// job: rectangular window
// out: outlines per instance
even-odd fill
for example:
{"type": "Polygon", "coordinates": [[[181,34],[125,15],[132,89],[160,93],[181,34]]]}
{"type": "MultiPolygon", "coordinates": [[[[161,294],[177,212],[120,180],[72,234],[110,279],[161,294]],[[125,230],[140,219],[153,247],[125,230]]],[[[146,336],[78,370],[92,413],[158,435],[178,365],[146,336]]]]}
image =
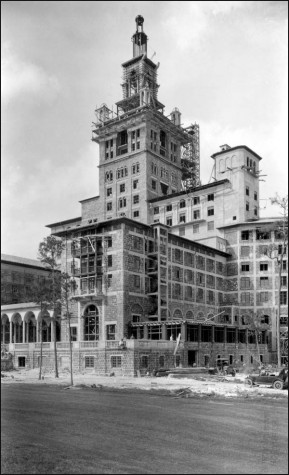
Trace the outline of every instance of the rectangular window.
{"type": "Polygon", "coordinates": [[[246,211],[249,211],[250,207],[249,206],[249,202],[246,202],[246,211]]]}
{"type": "Polygon", "coordinates": [[[107,203],[107,211],[111,211],[112,209],[112,202],[108,202],[110,203],[107,203]]]}
{"type": "Polygon", "coordinates": [[[111,324],[106,326],[106,340],[115,340],[116,332],[116,326],[115,324],[111,324]]]}
{"type": "Polygon", "coordinates": [[[266,240],[270,239],[271,233],[269,232],[263,231],[265,232],[263,232],[258,229],[256,231],[256,239],[259,240],[266,240]]]}
{"type": "Polygon", "coordinates": [[[168,212],[172,211],[172,205],[171,204],[166,206],[166,211],[168,212]]]}
{"type": "Polygon", "coordinates": [[[287,291],[280,291],[280,304],[283,305],[287,305],[287,291]]]}
{"type": "Polygon", "coordinates": [[[243,289],[250,289],[251,287],[251,279],[247,277],[242,277],[240,280],[240,288],[243,289]]]}
{"type": "Polygon", "coordinates": [[[159,207],[154,207],[154,211],[153,209],[154,213],[155,214],[159,214],[159,207]]]}
{"type": "Polygon", "coordinates": [[[172,226],[172,217],[167,217],[166,220],[166,225],[168,226],[172,226]]]}
{"type": "Polygon", "coordinates": [[[254,200],[257,201],[258,197],[257,192],[254,192],[254,200]]]}
{"type": "Polygon", "coordinates": [[[249,196],[250,195],[249,188],[250,187],[246,186],[246,195],[249,196]]]}
{"type": "Polygon", "coordinates": [[[71,341],[77,341],[77,327],[72,327],[70,328],[71,334],[71,341]]]}
{"type": "Polygon", "coordinates": [[[180,223],[185,223],[186,221],[186,215],[182,214],[184,215],[180,215],[179,220],[180,223]]]}
{"type": "Polygon", "coordinates": [[[196,219],[200,219],[200,210],[195,210],[193,213],[193,218],[196,219]]]}
{"type": "Polygon", "coordinates": [[[120,184],[120,193],[126,192],[125,191],[125,184],[120,184]]]}
{"type": "Polygon", "coordinates": [[[268,302],[269,298],[269,293],[267,292],[260,292],[259,295],[259,303],[261,304],[267,302],[268,302]]]}
{"type": "Polygon", "coordinates": [[[260,287],[263,288],[268,288],[269,286],[269,277],[260,277],[260,287]]]}
{"type": "Polygon", "coordinates": [[[214,221],[211,221],[207,223],[207,227],[208,231],[214,230],[214,221]]]}
{"type": "Polygon", "coordinates": [[[268,271],[268,263],[260,263],[260,271],[268,271]]]}
{"type": "Polygon", "coordinates": [[[242,231],[241,234],[241,240],[249,240],[249,231],[245,230],[247,231],[242,231]]]}
{"type": "Polygon", "coordinates": [[[285,271],[287,270],[287,261],[282,261],[282,270],[285,271]]]}
{"type": "Polygon", "coordinates": [[[256,207],[254,207],[254,215],[257,216],[258,214],[258,208],[256,207]]]}
{"type": "Polygon", "coordinates": [[[245,292],[241,293],[241,304],[249,305],[250,303],[250,295],[252,295],[248,292],[245,292]]]}
{"type": "Polygon", "coordinates": [[[250,265],[248,264],[242,264],[241,267],[241,271],[244,272],[249,272],[250,270],[250,265]]]}
{"type": "Polygon", "coordinates": [[[287,276],[281,276],[281,286],[287,286],[287,276]]]}
{"type": "Polygon", "coordinates": [[[107,287],[110,288],[111,288],[112,284],[112,274],[108,274],[107,277],[107,287]]]}
{"type": "Polygon", "coordinates": [[[108,267],[112,267],[112,255],[108,255],[107,258],[107,263],[108,267]]]}
{"type": "Polygon", "coordinates": [[[194,226],[193,224],[193,233],[199,233],[199,224],[195,224],[194,226]]]}
{"type": "Polygon", "coordinates": [[[111,356],[111,368],[117,368],[122,366],[122,357],[120,356],[111,356]]]}
{"type": "Polygon", "coordinates": [[[212,207],[210,208],[208,208],[207,211],[207,216],[213,216],[214,214],[214,208],[212,207]]]}
{"type": "Polygon", "coordinates": [[[207,200],[210,201],[214,201],[214,194],[212,193],[213,194],[208,194],[207,196],[207,200]]]}
{"type": "Polygon", "coordinates": [[[157,184],[155,180],[152,180],[152,189],[155,190],[157,189],[157,184]]]}
{"type": "Polygon", "coordinates": [[[134,218],[139,217],[139,210],[135,210],[137,211],[133,211],[133,217],[136,217],[134,218]]]}
{"type": "Polygon", "coordinates": [[[133,195],[133,204],[138,204],[139,202],[139,195],[135,195],[134,197],[133,195]]]}
{"type": "Polygon", "coordinates": [[[93,368],[94,366],[94,357],[92,356],[85,356],[85,368],[93,368]]]}
{"type": "Polygon", "coordinates": [[[193,202],[194,205],[196,205],[200,204],[200,197],[198,196],[199,197],[194,197],[193,202]]]}
{"type": "Polygon", "coordinates": [[[107,188],[107,197],[108,197],[112,195],[112,188],[107,188]]]}
{"type": "Polygon", "coordinates": [[[138,180],[134,180],[133,183],[133,189],[137,189],[138,187],[138,180]]]}

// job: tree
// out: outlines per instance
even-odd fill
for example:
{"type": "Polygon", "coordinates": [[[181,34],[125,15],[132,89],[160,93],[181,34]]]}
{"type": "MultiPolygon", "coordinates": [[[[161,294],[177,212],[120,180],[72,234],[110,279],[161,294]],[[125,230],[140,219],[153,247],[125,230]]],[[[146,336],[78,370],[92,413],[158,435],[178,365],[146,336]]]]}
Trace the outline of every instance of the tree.
{"type": "Polygon", "coordinates": [[[269,329],[269,325],[263,322],[262,320],[262,316],[252,312],[250,314],[246,314],[243,318],[243,322],[246,326],[247,324],[248,333],[254,336],[255,340],[258,357],[258,362],[261,366],[262,362],[261,360],[260,353],[259,340],[262,334],[262,332],[269,329]]]}
{"type": "Polygon", "coordinates": [[[270,228],[275,234],[275,239],[279,240],[278,244],[274,243],[269,245],[266,251],[266,255],[271,259],[275,261],[278,271],[278,305],[276,325],[276,335],[277,357],[277,361],[279,368],[281,365],[281,355],[280,332],[281,301],[281,297],[282,275],[284,257],[288,247],[288,195],[281,198],[277,193],[274,198],[270,198],[271,204],[279,206],[281,216],[279,220],[274,223],[270,228]]]}
{"type": "Polygon", "coordinates": [[[30,301],[32,301],[38,305],[40,305],[40,311],[41,315],[40,324],[40,353],[39,374],[39,380],[41,380],[42,374],[43,352],[42,324],[43,320],[43,315],[52,305],[52,287],[51,283],[48,279],[44,278],[40,281],[36,281],[30,290],[29,297],[30,295],[30,301]]]}
{"type": "Polygon", "coordinates": [[[75,280],[67,273],[61,273],[61,305],[65,310],[62,318],[67,321],[68,325],[69,342],[70,354],[70,366],[71,384],[73,387],[73,355],[72,351],[71,328],[71,317],[72,313],[71,311],[72,293],[75,289],[76,285],[75,280]]]}
{"type": "Polygon", "coordinates": [[[55,370],[55,377],[58,378],[59,376],[58,371],[57,356],[56,333],[56,321],[59,310],[60,292],[61,292],[59,283],[59,260],[61,256],[64,246],[63,242],[59,240],[53,236],[48,236],[39,244],[38,255],[39,260],[41,261],[50,272],[51,282],[51,299],[53,314],[52,320],[53,338],[54,348],[55,370]]]}

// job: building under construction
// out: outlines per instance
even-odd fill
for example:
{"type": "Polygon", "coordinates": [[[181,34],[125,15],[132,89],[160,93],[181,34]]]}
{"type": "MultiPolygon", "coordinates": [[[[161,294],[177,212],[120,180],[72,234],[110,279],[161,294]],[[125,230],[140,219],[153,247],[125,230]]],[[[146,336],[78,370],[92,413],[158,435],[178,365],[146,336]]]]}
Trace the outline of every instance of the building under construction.
{"type": "MultiPolygon", "coordinates": [[[[288,330],[287,295],[287,254],[283,260],[280,316],[276,314],[278,294],[277,270],[264,252],[264,245],[281,246],[277,233],[261,231],[274,223],[274,219],[265,220],[259,217],[259,165],[261,157],[247,146],[222,146],[220,151],[212,155],[214,170],[213,182],[202,185],[200,179],[199,124],[182,127],[180,111],[176,108],[167,117],[158,96],[157,72],[159,65],[147,57],[147,37],[143,30],[143,18],[137,15],[135,32],[132,38],[133,57],[122,64],[122,99],[116,103],[116,111],[111,110],[104,104],[96,109],[92,140],[99,145],[99,195],[81,200],[81,215],[76,218],[48,225],[53,235],[63,239],[66,245],[62,260],[62,270],[68,272],[75,283],[75,290],[71,298],[71,334],[75,369],[92,370],[99,374],[111,373],[133,375],[172,366],[213,365],[216,358],[225,357],[234,365],[276,361],[276,330],[278,317],[284,336],[288,330]],[[247,322],[255,316],[260,322],[258,334],[247,322]]],[[[40,334],[36,334],[34,343],[22,341],[22,347],[6,332],[16,365],[20,354],[22,358],[26,350],[27,366],[37,366],[40,334]]],[[[68,366],[69,338],[67,320],[62,320],[61,341],[57,344],[60,367],[68,366]]],[[[47,341],[44,348],[47,364],[53,363],[52,349],[47,341]]],[[[12,322],[19,309],[3,308],[2,312],[12,322]]],[[[282,358],[286,358],[286,339],[282,358]]]]}

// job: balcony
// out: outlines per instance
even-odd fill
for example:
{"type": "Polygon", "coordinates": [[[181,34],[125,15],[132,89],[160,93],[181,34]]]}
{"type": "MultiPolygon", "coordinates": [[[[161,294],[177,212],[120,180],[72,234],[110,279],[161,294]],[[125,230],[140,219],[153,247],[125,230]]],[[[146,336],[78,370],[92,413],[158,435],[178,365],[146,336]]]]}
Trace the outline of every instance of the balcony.
{"type": "Polygon", "coordinates": [[[89,288],[81,288],[77,289],[73,297],[73,298],[77,299],[94,297],[101,298],[105,297],[101,287],[91,287],[89,288]]]}

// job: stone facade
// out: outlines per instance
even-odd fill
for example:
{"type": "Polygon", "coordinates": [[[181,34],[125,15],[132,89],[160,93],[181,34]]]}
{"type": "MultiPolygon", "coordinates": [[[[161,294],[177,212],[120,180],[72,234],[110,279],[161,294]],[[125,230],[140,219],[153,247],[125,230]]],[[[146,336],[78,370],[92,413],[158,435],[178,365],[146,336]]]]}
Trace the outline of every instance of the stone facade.
{"type": "MultiPolygon", "coordinates": [[[[133,58],[123,64],[123,99],[117,103],[116,115],[104,105],[97,109],[92,140],[99,145],[99,195],[81,201],[81,217],[48,225],[53,235],[63,239],[66,245],[61,264],[62,270],[69,273],[76,284],[70,303],[73,367],[78,370],[93,371],[99,374],[119,374],[136,375],[171,366],[213,365],[216,357],[227,357],[232,364],[259,364],[255,337],[246,320],[252,314],[260,316],[259,348],[263,363],[276,361],[276,311],[278,299],[278,268],[265,256],[269,244],[280,245],[273,232],[265,240],[260,238],[260,232],[273,225],[276,219],[265,220],[259,217],[259,163],[262,158],[246,146],[222,146],[220,151],[212,155],[214,165],[213,182],[184,191],[182,187],[183,172],[182,151],[191,139],[181,124],[181,113],[175,109],[170,117],[164,115],[164,106],[158,100],[157,65],[146,57],[146,41],[140,45],[136,40],[138,32],[133,37],[133,58]]],[[[10,333],[10,346],[13,351],[16,366],[23,363],[24,355],[29,366],[38,365],[39,341],[13,342],[10,333]]],[[[68,367],[69,339],[67,320],[62,319],[61,341],[57,342],[59,366],[68,367]]],[[[287,311],[287,253],[282,263],[282,329],[288,332],[287,311]]],[[[48,367],[53,361],[52,342],[46,341],[45,360],[48,367]]],[[[7,317],[12,324],[13,314],[7,317]]]]}

